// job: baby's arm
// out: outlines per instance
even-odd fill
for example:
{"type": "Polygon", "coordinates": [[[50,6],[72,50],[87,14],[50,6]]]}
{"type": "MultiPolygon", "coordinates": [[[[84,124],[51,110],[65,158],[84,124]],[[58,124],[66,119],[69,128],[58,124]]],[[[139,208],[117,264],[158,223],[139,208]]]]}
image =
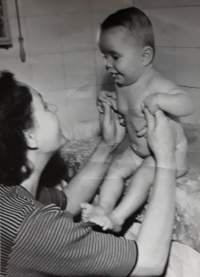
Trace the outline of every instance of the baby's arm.
{"type": "Polygon", "coordinates": [[[144,101],[144,105],[148,107],[153,105],[156,106],[163,111],[175,116],[187,116],[193,113],[195,109],[194,103],[192,99],[189,94],[177,86],[172,82],[168,80],[163,78],[160,78],[155,80],[155,81],[152,85],[151,90],[153,93],[148,96],[144,101]]]}

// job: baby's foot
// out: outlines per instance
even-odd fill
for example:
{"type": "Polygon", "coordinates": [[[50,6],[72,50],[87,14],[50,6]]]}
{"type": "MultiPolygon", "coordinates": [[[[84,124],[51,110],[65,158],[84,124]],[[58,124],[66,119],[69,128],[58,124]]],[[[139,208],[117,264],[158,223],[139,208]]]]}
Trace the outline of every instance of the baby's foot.
{"type": "Polygon", "coordinates": [[[93,217],[106,214],[106,212],[103,207],[98,206],[94,206],[90,204],[86,203],[82,203],[81,206],[82,210],[82,214],[81,216],[83,221],[86,222],[90,221],[93,217]]]}
{"type": "Polygon", "coordinates": [[[90,221],[102,227],[102,230],[113,230],[115,232],[120,232],[122,228],[121,225],[111,213],[110,214],[104,215],[94,216],[94,217],[90,219],[90,221]]]}

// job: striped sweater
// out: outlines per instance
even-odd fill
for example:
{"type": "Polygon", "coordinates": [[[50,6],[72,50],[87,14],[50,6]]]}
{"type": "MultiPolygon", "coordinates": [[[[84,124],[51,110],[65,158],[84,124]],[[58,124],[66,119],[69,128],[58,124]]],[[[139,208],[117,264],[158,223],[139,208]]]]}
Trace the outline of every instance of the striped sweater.
{"type": "Polygon", "coordinates": [[[134,241],[128,241],[123,238],[118,238],[112,235],[94,232],[88,224],[84,223],[75,223],[71,214],[64,210],[66,207],[66,198],[64,194],[53,189],[41,192],[42,197],[37,200],[27,191],[23,187],[17,186],[7,187],[0,184],[0,194],[1,198],[0,207],[0,225],[1,263],[0,276],[15,277],[36,277],[59,276],[72,276],[76,277],[83,276],[127,276],[133,269],[136,262],[137,254],[137,249],[134,241]]]}

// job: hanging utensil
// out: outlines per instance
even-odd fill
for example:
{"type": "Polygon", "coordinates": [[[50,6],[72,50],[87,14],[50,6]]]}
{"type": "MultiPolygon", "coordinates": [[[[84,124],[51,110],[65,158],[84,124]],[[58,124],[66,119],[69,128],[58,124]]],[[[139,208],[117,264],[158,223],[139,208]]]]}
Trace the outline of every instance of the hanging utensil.
{"type": "Polygon", "coordinates": [[[25,62],[26,60],[26,56],[23,43],[24,40],[22,34],[21,30],[20,17],[19,13],[18,0],[15,0],[16,9],[17,15],[18,26],[19,32],[19,36],[18,38],[20,46],[20,57],[22,62],[25,62]]]}

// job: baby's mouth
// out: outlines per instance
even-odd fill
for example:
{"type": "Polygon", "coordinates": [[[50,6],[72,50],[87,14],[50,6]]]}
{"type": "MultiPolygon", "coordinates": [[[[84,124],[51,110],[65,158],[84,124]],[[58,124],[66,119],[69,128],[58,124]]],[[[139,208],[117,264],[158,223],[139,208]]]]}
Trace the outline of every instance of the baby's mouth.
{"type": "Polygon", "coordinates": [[[112,77],[115,78],[116,78],[118,74],[116,73],[111,73],[112,77]]]}

